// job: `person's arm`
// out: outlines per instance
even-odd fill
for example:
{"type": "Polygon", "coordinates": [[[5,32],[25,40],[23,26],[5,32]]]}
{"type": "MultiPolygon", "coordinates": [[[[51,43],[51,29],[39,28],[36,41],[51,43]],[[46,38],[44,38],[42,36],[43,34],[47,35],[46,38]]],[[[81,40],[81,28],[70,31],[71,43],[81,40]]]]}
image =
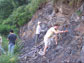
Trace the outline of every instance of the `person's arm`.
{"type": "Polygon", "coordinates": [[[17,38],[16,39],[17,41],[17,38]]]}
{"type": "Polygon", "coordinates": [[[7,40],[9,40],[10,36],[11,35],[8,35],[7,40]]]}
{"type": "Polygon", "coordinates": [[[67,30],[63,31],[59,31],[58,33],[65,33],[69,31],[67,30]]]}

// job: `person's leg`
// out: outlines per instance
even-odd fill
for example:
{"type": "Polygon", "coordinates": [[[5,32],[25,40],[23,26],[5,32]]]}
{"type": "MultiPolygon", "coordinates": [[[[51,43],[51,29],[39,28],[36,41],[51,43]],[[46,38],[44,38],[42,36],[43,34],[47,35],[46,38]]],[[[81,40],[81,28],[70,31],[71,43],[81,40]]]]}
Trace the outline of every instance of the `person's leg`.
{"type": "Polygon", "coordinates": [[[46,38],[44,38],[44,51],[43,49],[44,55],[46,54],[46,50],[48,47],[48,39],[46,38]]]}
{"type": "Polygon", "coordinates": [[[8,54],[10,54],[11,50],[11,44],[9,44],[8,47],[8,54]]]}
{"type": "Polygon", "coordinates": [[[44,46],[44,52],[43,50],[45,56],[46,53],[46,50],[48,47],[49,46],[44,46]]]}
{"type": "Polygon", "coordinates": [[[41,34],[37,34],[37,44],[39,40],[39,35],[41,34]]]}
{"type": "Polygon", "coordinates": [[[35,45],[37,41],[37,33],[35,36],[35,45]]]}
{"type": "Polygon", "coordinates": [[[37,44],[39,36],[39,34],[36,34],[35,40],[35,44],[37,44]]]}
{"type": "Polygon", "coordinates": [[[14,49],[15,45],[13,43],[11,46],[11,55],[15,54],[14,53],[14,49]]]}

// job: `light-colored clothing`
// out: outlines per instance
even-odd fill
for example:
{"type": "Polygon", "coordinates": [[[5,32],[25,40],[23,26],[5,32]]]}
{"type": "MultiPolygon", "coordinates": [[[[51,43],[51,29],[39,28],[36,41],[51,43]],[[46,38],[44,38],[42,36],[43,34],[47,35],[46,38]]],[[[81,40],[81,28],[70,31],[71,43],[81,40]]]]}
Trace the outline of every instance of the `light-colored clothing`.
{"type": "Polygon", "coordinates": [[[41,26],[39,25],[37,25],[36,32],[36,34],[40,34],[41,30],[41,26]]]}
{"type": "Polygon", "coordinates": [[[45,46],[49,46],[51,43],[51,39],[49,38],[44,38],[44,44],[45,46]]]}
{"type": "Polygon", "coordinates": [[[47,32],[45,36],[44,37],[44,42],[45,46],[46,46],[50,45],[51,39],[52,36],[53,38],[54,33],[58,33],[59,31],[60,30],[55,30],[54,26],[53,28],[52,26],[47,32]]]}
{"type": "Polygon", "coordinates": [[[46,38],[50,38],[54,35],[53,34],[57,32],[57,34],[59,30],[55,30],[54,26],[53,28],[52,26],[47,32],[45,36],[43,37],[46,38]]]}

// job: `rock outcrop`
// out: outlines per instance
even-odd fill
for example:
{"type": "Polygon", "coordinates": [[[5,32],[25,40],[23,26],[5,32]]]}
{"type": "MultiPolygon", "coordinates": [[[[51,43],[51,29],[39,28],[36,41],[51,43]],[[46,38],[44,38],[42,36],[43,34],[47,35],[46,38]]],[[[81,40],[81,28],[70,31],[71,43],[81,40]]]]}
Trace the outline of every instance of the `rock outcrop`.
{"type": "MultiPolygon", "coordinates": [[[[31,21],[27,24],[22,27],[21,27],[20,31],[20,35],[22,40],[22,44],[24,45],[22,50],[21,51],[21,55],[19,56],[20,62],[21,63],[84,63],[84,59],[83,61],[84,57],[84,30],[83,28],[84,24],[84,20],[82,20],[81,16],[77,16],[79,15],[75,12],[73,13],[72,14],[73,10],[66,10],[68,11],[64,10],[67,8],[62,8],[64,9],[63,11],[65,12],[61,13],[60,10],[57,14],[54,10],[53,7],[52,2],[48,2],[45,6],[45,7],[40,10],[38,10],[34,16],[38,16],[35,18],[33,17],[31,21]],[[58,23],[61,25],[59,29],[61,30],[65,30],[66,29],[70,31],[68,33],[60,34],[58,36],[58,43],[59,44],[55,45],[55,40],[52,39],[51,46],[48,48],[47,53],[45,56],[40,56],[38,53],[39,50],[43,49],[43,37],[48,29],[55,24],[58,23]],[[42,25],[41,26],[44,31],[45,29],[45,31],[41,33],[39,41],[39,43],[35,48],[35,31],[38,20],[42,22],[42,25]]],[[[81,10],[79,11],[84,12],[84,4],[77,10],[81,10]]]]}

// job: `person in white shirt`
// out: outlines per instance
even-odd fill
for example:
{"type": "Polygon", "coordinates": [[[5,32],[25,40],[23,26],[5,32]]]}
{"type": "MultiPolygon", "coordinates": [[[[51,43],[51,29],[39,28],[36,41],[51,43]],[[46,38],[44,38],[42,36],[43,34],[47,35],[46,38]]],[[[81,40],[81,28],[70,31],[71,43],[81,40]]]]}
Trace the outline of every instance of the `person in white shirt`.
{"type": "Polygon", "coordinates": [[[49,44],[50,46],[50,41],[51,37],[53,37],[56,33],[56,37],[53,38],[56,38],[56,46],[57,44],[57,34],[60,33],[68,32],[68,30],[62,31],[58,30],[59,26],[59,24],[56,24],[48,30],[44,37],[44,46],[43,55],[45,55],[46,51],[46,50],[48,47],[49,44]]]}
{"type": "Polygon", "coordinates": [[[0,35],[0,49],[2,53],[6,54],[6,53],[2,47],[2,37],[0,35]]]}
{"type": "Polygon", "coordinates": [[[41,25],[40,27],[41,22],[38,22],[37,25],[36,30],[36,34],[35,43],[37,43],[39,38],[39,36],[41,32],[41,25]]]}

